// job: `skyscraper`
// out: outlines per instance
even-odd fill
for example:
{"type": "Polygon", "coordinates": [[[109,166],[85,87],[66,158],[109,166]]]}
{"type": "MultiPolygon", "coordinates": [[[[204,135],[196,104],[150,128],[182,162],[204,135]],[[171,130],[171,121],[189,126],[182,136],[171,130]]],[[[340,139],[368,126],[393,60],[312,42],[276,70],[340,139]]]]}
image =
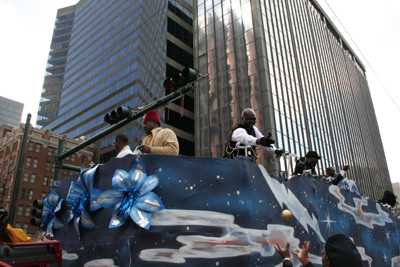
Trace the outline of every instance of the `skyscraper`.
{"type": "MultiPolygon", "coordinates": [[[[268,0],[208,1],[198,0],[196,9],[195,26],[195,67],[204,73],[209,73],[209,81],[201,81],[199,90],[195,91],[196,104],[198,108],[195,112],[196,130],[196,155],[219,157],[223,150],[231,127],[240,119],[241,111],[249,107],[256,111],[258,129],[265,133],[271,132],[279,147],[303,157],[309,149],[317,151],[322,157],[318,165],[318,174],[323,174],[327,166],[339,168],[346,164],[350,165],[349,177],[361,183],[363,193],[377,199],[384,188],[391,188],[390,179],[382,143],[363,64],[315,0],[286,0],[278,1],[268,0]]],[[[259,163],[268,166],[269,171],[273,172],[284,168],[285,163],[282,158],[278,165],[260,149],[259,163]]]]}
{"type": "MultiPolygon", "coordinates": [[[[72,137],[92,136],[108,127],[103,121],[104,114],[119,106],[141,107],[165,94],[161,85],[165,77],[192,65],[202,73],[209,73],[208,80],[203,79],[185,99],[160,110],[165,126],[173,129],[178,135],[182,155],[221,157],[231,128],[239,120],[243,109],[249,107],[255,110],[258,128],[266,135],[269,131],[279,147],[303,157],[308,150],[316,150],[322,157],[318,165],[318,174],[323,174],[326,167],[332,166],[339,170],[345,163],[350,165],[348,177],[360,182],[363,193],[377,199],[383,189],[392,188],[382,143],[363,64],[315,0],[240,0],[102,1],[81,0],[76,5],[58,10],[37,123],[57,133],[65,133],[72,137]]],[[[130,138],[131,147],[138,145],[143,134],[140,120],[127,125],[122,129],[130,138]]],[[[114,136],[110,136],[96,144],[96,153],[106,160],[114,155],[112,144],[114,136]]],[[[259,149],[260,157],[258,162],[274,172],[285,168],[286,163],[282,159],[278,162],[259,149]]]]}
{"type": "Polygon", "coordinates": [[[21,120],[24,104],[21,103],[7,98],[3,97],[0,96],[0,127],[4,125],[10,126],[13,127],[18,127],[21,121],[21,120]]]}
{"type": "MultiPolygon", "coordinates": [[[[38,115],[37,124],[58,133],[65,133],[74,138],[82,136],[90,137],[110,126],[102,122],[105,114],[119,106],[129,106],[134,109],[147,104],[163,96],[164,90],[161,85],[166,74],[171,74],[186,67],[192,67],[193,63],[192,49],[193,39],[191,35],[192,26],[191,1],[172,2],[166,1],[89,1],[81,0],[76,5],[60,9],[57,15],[38,115]]],[[[194,155],[193,104],[193,94],[186,97],[181,118],[179,105],[170,104],[163,117],[164,126],[171,128],[176,132],[181,146],[180,153],[184,155],[194,155]]],[[[132,148],[139,144],[144,133],[141,126],[143,120],[138,120],[120,130],[130,137],[130,144],[132,148]]],[[[112,145],[114,134],[97,143],[97,154],[101,154],[102,162],[116,155],[112,145]]],[[[160,109],[160,115],[164,115],[164,109],[160,109]]]]}

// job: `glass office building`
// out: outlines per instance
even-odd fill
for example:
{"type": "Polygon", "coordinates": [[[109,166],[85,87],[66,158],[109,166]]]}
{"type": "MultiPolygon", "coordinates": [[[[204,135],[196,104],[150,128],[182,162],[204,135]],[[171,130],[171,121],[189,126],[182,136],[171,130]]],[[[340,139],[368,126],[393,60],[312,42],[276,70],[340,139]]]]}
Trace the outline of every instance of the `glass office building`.
{"type": "Polygon", "coordinates": [[[0,127],[4,125],[15,127],[18,127],[20,124],[23,110],[24,104],[7,98],[3,97],[0,96],[0,127]]]}
{"type": "MultiPolygon", "coordinates": [[[[230,130],[240,119],[242,110],[249,107],[255,110],[257,118],[257,127],[265,134],[269,132],[277,142],[277,146],[303,157],[309,149],[317,151],[322,157],[317,167],[318,174],[325,174],[325,167],[332,166],[338,170],[345,164],[351,165],[347,176],[360,183],[364,194],[376,199],[380,197],[383,189],[391,188],[389,174],[372,101],[366,78],[364,66],[315,0],[198,0],[195,15],[195,66],[203,73],[209,73],[209,80],[201,82],[195,96],[196,102],[195,118],[196,126],[196,155],[220,157],[223,152],[230,130]]],[[[285,160],[274,163],[274,159],[259,149],[260,156],[258,163],[268,167],[269,172],[276,172],[284,168],[285,160]]]]}
{"type": "MultiPolygon", "coordinates": [[[[76,5],[60,9],[57,15],[49,56],[38,115],[37,125],[59,133],[67,134],[73,138],[83,136],[90,137],[110,127],[102,121],[106,113],[120,106],[127,106],[136,109],[162,97],[165,93],[162,84],[167,74],[172,74],[186,67],[193,67],[193,45],[192,30],[193,24],[192,1],[161,1],[157,0],[115,1],[104,0],[100,1],[81,0],[76,5]]],[[[181,145],[180,153],[184,155],[194,155],[194,104],[193,93],[185,98],[183,112],[177,104],[172,103],[167,108],[158,110],[164,126],[172,129],[176,132],[181,145]]],[[[130,138],[130,145],[133,150],[139,144],[144,133],[141,119],[130,124],[120,130],[130,138]]],[[[101,154],[100,161],[105,161],[117,154],[112,145],[116,132],[96,144],[97,154],[101,154]]]]}

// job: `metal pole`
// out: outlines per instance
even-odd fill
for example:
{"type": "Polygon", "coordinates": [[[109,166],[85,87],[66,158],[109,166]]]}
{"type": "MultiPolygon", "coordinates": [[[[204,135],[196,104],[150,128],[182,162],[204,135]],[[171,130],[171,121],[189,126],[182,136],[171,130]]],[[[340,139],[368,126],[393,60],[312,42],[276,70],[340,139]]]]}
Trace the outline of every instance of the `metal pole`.
{"type": "Polygon", "coordinates": [[[64,162],[61,167],[63,168],[61,169],[73,170],[71,171],[81,172],[81,167],[76,166],[68,164],[64,164],[64,162]]]}
{"type": "MultiPolygon", "coordinates": [[[[185,93],[193,89],[193,83],[208,76],[208,74],[204,75],[200,75],[200,77],[194,81],[178,89],[174,92],[160,99],[153,102],[146,106],[135,111],[131,111],[131,114],[125,119],[105,130],[90,138],[78,145],[62,154],[59,154],[55,156],[57,162],[61,162],[62,160],[80,150],[98,140],[120,128],[129,123],[145,115],[147,111],[153,110],[159,107],[166,105],[170,102],[182,97],[184,93],[185,93]]],[[[56,179],[56,176],[53,178],[56,179]]]]}
{"type": "Polygon", "coordinates": [[[13,226],[14,217],[15,215],[15,211],[17,203],[17,199],[19,191],[20,182],[24,160],[25,153],[27,142],[28,137],[30,129],[30,126],[31,114],[29,113],[26,120],[23,138],[22,141],[20,153],[18,163],[15,179],[13,190],[12,197],[10,204],[10,208],[9,217],[8,223],[13,226]]]}
{"type": "Polygon", "coordinates": [[[59,154],[60,156],[63,152],[64,148],[64,140],[60,139],[58,143],[58,148],[56,156],[55,154],[55,159],[54,163],[55,163],[54,177],[54,181],[59,181],[60,179],[60,174],[62,166],[62,160],[65,158],[59,159],[59,154]]]}

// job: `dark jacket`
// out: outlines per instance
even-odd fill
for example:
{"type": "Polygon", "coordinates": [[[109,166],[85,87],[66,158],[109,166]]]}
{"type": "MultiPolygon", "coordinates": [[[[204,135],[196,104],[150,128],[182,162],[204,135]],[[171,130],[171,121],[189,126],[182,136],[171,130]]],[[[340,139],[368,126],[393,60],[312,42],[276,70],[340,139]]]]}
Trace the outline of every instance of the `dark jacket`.
{"type": "Polygon", "coordinates": [[[295,169],[294,174],[303,174],[304,170],[311,170],[311,174],[316,174],[315,167],[304,157],[303,157],[298,160],[297,160],[295,169]]]}
{"type": "Polygon", "coordinates": [[[337,177],[335,174],[336,178],[335,176],[333,180],[332,179],[332,184],[334,185],[338,185],[341,180],[345,178],[346,177],[344,177],[339,173],[338,175],[337,173],[337,177]]]}
{"type": "Polygon", "coordinates": [[[387,190],[384,193],[384,197],[383,195],[382,199],[378,200],[378,203],[385,204],[387,204],[393,207],[396,205],[396,198],[394,194],[391,191],[387,190]]]}

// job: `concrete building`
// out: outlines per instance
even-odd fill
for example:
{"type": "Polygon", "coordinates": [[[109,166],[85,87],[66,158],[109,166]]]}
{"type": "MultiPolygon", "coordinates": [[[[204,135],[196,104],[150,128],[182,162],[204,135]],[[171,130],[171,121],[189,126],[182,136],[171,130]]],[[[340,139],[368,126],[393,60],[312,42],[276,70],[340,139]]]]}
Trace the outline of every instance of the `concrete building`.
{"type": "Polygon", "coordinates": [[[22,103],[0,96],[0,127],[4,125],[10,126],[12,127],[16,127],[20,124],[24,105],[22,103]]]}
{"type": "MultiPolygon", "coordinates": [[[[339,171],[343,165],[350,165],[348,177],[360,183],[363,193],[376,200],[384,189],[392,189],[383,147],[363,64],[319,5],[316,0],[288,0],[278,1],[256,0],[212,0],[116,1],[80,1],[75,5],[58,11],[37,124],[58,133],[65,133],[74,138],[83,135],[89,137],[109,127],[102,122],[104,114],[119,106],[141,107],[162,96],[164,92],[161,86],[164,78],[192,65],[202,73],[209,73],[209,80],[202,80],[196,87],[193,94],[185,99],[182,118],[178,102],[158,111],[163,115],[164,126],[173,129],[178,135],[182,155],[217,157],[222,155],[230,130],[240,119],[242,109],[250,107],[256,111],[257,127],[266,135],[269,131],[279,147],[301,156],[314,149],[322,156],[316,172],[323,174],[329,165],[339,171]]],[[[283,159],[276,161],[260,149],[259,163],[267,167],[269,172],[275,173],[288,167],[283,159]]],[[[96,144],[96,152],[104,162],[115,154],[112,144],[114,134],[96,144]]],[[[130,144],[133,149],[143,135],[141,119],[121,129],[130,137],[130,144]]]]}
{"type": "MultiPolygon", "coordinates": [[[[53,133],[49,130],[44,130],[31,127],[27,141],[20,183],[18,190],[18,195],[14,223],[13,227],[22,228],[28,235],[35,235],[38,228],[30,225],[32,205],[33,200],[46,198],[49,192],[49,188],[53,184],[54,164],[54,156],[57,151],[58,144],[58,140],[62,139],[65,140],[65,150],[70,149],[81,142],[70,138],[66,135],[60,135],[53,133]]],[[[7,133],[0,139],[0,203],[8,212],[10,208],[12,195],[22,142],[25,127],[22,122],[19,127],[11,129],[8,126],[0,127],[0,132],[5,132],[4,127],[8,129],[7,133]]],[[[79,166],[83,165],[88,168],[93,156],[93,146],[90,146],[69,157],[63,162],[72,165],[79,166]]],[[[60,180],[73,174],[73,171],[61,170],[60,180]]]]}

